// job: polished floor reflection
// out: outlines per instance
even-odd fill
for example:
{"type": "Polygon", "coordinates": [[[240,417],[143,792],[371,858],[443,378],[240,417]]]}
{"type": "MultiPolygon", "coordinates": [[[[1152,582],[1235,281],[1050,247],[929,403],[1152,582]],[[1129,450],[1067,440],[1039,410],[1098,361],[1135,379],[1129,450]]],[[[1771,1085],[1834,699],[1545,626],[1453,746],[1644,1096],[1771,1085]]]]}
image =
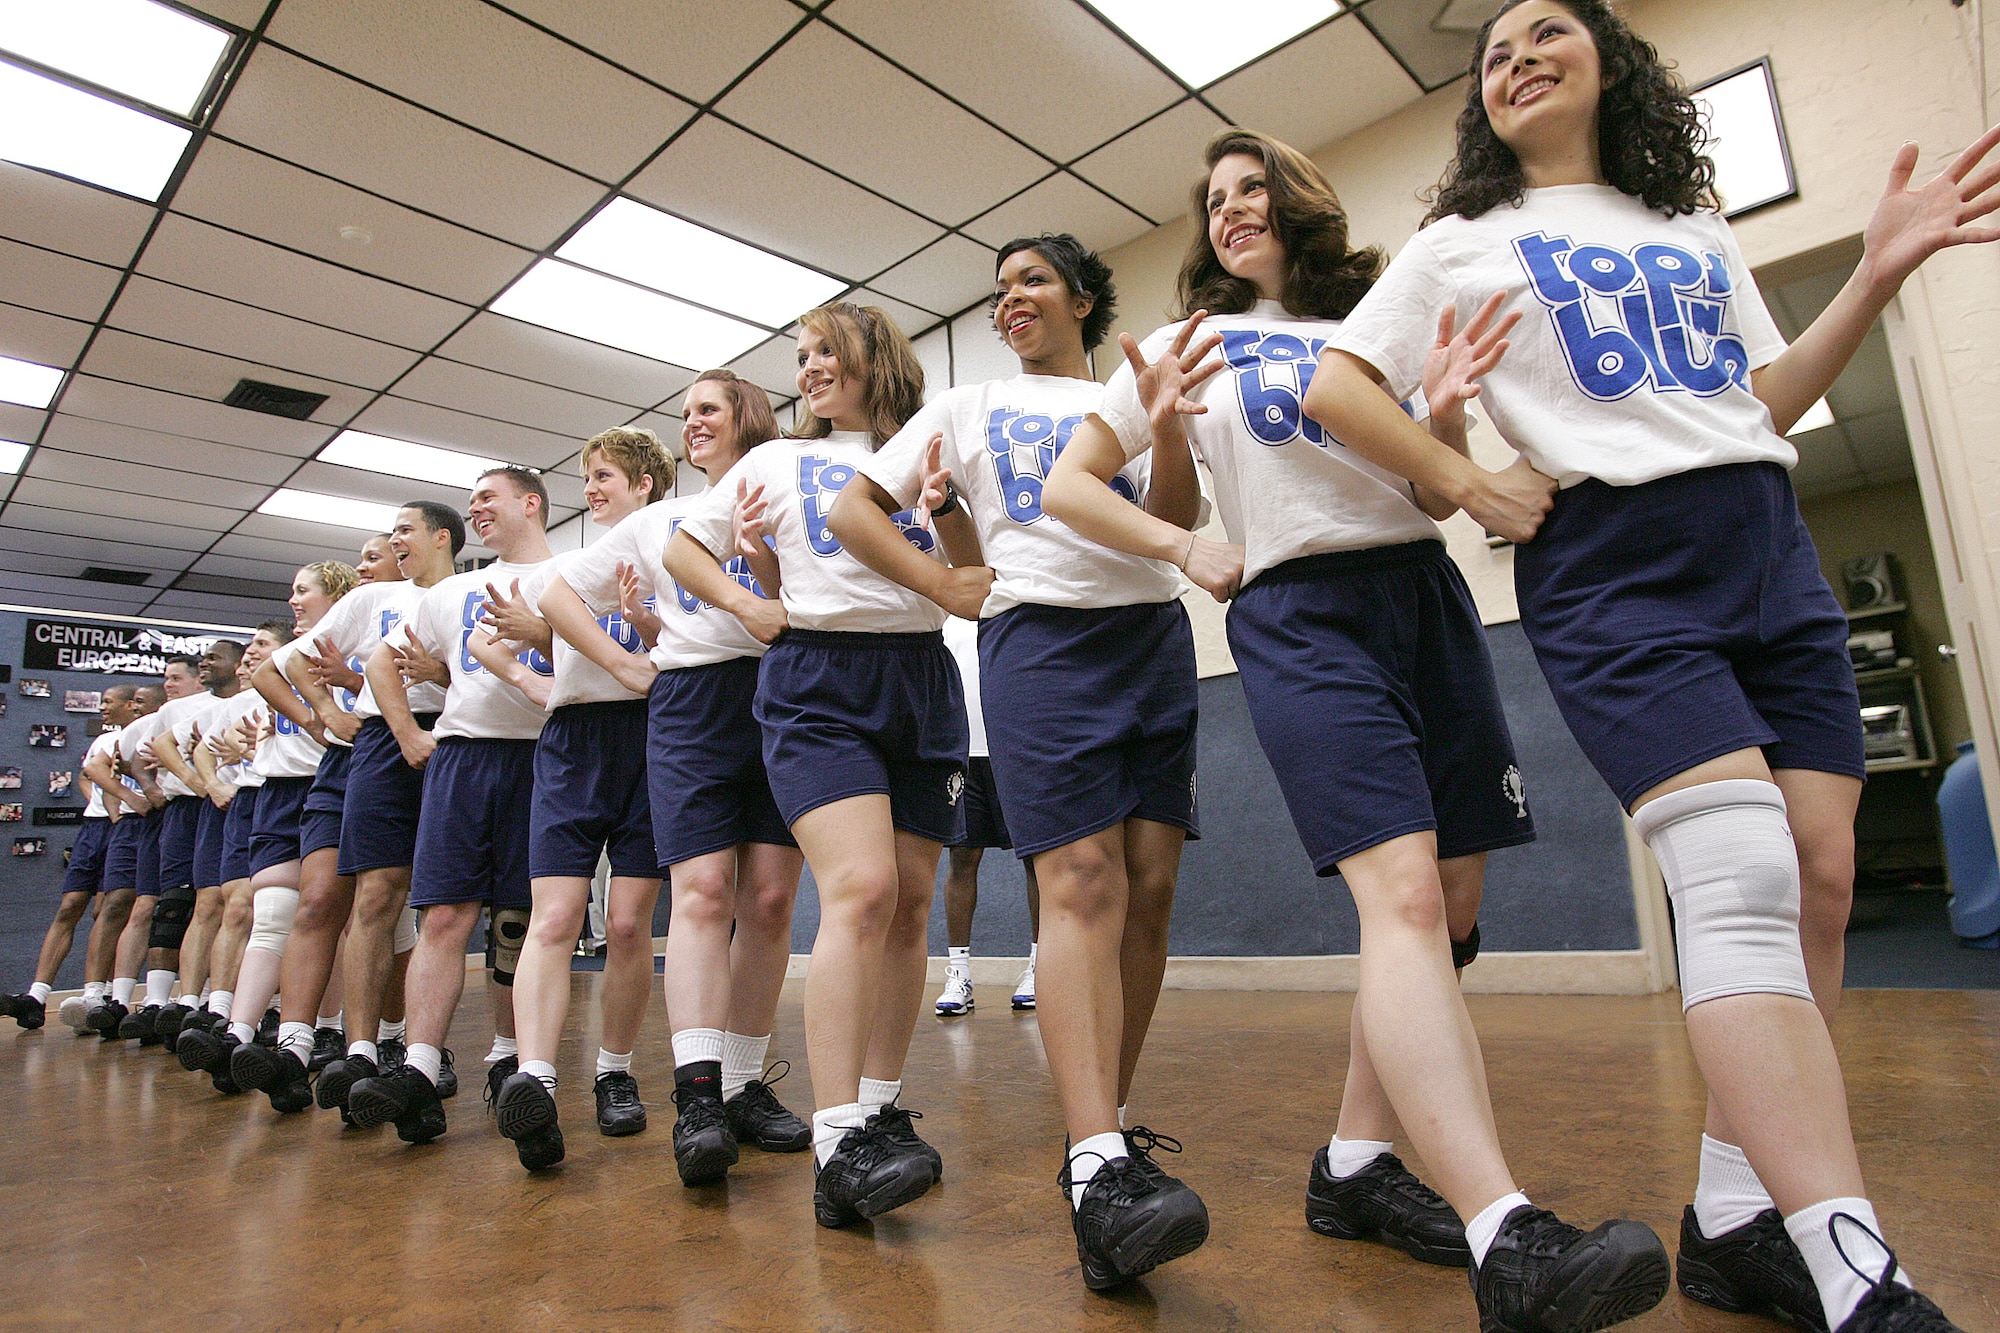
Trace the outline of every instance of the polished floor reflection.
{"type": "MultiPolygon", "coordinates": [[[[260,1098],[224,1099],[162,1052],[74,1039],[60,1026],[0,1036],[0,1197],[9,1235],[0,1275],[0,1327],[11,1329],[777,1329],[781,1330],[1336,1329],[1352,1333],[1456,1333],[1477,1328],[1465,1275],[1309,1233],[1301,1216],[1306,1165],[1329,1128],[1351,998],[1290,993],[1182,992],[1165,995],[1133,1102],[1134,1118],[1189,1145],[1169,1166],[1204,1194],[1214,1225],[1206,1248],[1108,1299],[1083,1290],[1054,1177],[1063,1136],[1032,1015],[1011,1014],[999,992],[968,1019],[920,1023],[904,1097],[948,1162],[945,1185],[870,1227],[827,1233],[811,1223],[809,1157],[745,1155],[725,1188],[686,1191],[671,1161],[670,1058],[657,1014],[635,1066],[654,1121],[646,1135],[609,1141],[593,1131],[588,1078],[596,975],[575,980],[584,1027],[564,1049],[561,1101],[571,1155],[560,1170],[530,1179],[481,1109],[484,998],[475,975],[454,1034],[465,1081],[444,1140],[408,1149],[389,1131],[344,1134],[331,1112],[278,1119],[260,1098]]],[[[1626,1212],[1672,1237],[1692,1188],[1703,1096],[1671,996],[1637,998],[1473,997],[1500,1121],[1517,1175],[1530,1196],[1579,1222],[1626,1212]]],[[[1837,1029],[1870,1190],[1905,1262],[1968,1333],[2000,1333],[2000,992],[1850,992],[1837,1029]]],[[[799,1061],[778,1091],[801,1114],[810,1107],[796,983],[788,988],[774,1051],[799,1061]]],[[[1716,1313],[1673,1296],[1635,1329],[1751,1330],[1778,1326],[1716,1313]]]]}

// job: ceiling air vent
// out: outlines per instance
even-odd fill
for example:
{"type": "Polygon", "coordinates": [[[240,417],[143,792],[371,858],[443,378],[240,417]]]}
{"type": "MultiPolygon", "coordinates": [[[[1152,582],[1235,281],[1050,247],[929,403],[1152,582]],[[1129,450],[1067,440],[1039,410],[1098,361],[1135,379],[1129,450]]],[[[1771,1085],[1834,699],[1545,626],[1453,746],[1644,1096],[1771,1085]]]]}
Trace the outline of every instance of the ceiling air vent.
{"type": "Polygon", "coordinates": [[[128,586],[143,586],[149,582],[150,575],[147,571],[106,568],[92,565],[84,567],[79,576],[82,580],[128,586]]]}
{"type": "Polygon", "coordinates": [[[293,419],[306,420],[327,400],[327,395],[242,378],[222,401],[229,406],[293,419]]]}

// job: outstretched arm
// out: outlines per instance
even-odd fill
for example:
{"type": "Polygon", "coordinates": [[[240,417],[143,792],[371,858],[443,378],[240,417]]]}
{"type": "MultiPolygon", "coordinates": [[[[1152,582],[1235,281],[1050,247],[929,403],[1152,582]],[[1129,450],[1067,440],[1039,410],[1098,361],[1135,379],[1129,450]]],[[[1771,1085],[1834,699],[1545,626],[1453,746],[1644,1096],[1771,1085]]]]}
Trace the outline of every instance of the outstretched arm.
{"type": "MultiPolygon", "coordinates": [[[[898,508],[894,497],[867,476],[856,475],[839,494],[827,520],[829,530],[854,557],[873,571],[935,602],[951,614],[976,621],[993,583],[993,571],[981,563],[945,566],[916,549],[897,528],[891,516],[898,508]]],[[[970,525],[962,503],[957,513],[945,516],[941,523],[956,519],[970,525]]],[[[971,536],[972,555],[978,553],[977,537],[971,536]]]]}
{"type": "Polygon", "coordinates": [[[609,637],[587,606],[562,575],[552,578],[542,594],[539,610],[554,632],[590,661],[606,671],[628,690],[640,694],[649,693],[656,669],[646,656],[628,652],[609,637]]]}
{"type": "Polygon", "coordinates": [[[701,600],[735,615],[760,643],[773,643],[788,624],[782,604],[776,600],[757,597],[725,573],[715,555],[684,530],[675,532],[662,554],[662,565],[680,586],[701,600]]]}

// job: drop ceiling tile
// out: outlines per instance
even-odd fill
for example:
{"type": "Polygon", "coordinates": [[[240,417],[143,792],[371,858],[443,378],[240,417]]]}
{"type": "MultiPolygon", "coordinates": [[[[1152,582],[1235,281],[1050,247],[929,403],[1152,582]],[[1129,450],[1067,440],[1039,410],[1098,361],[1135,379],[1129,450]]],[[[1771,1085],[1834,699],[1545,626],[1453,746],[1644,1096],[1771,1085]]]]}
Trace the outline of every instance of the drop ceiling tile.
{"type": "Polygon", "coordinates": [[[635,407],[651,405],[687,386],[693,375],[682,368],[488,312],[481,312],[436,350],[441,357],[635,407]]]}
{"type": "Polygon", "coordinates": [[[302,564],[311,562],[274,561],[210,552],[189,566],[189,572],[235,578],[289,584],[302,564]]]}
{"type": "Polygon", "coordinates": [[[229,407],[220,403],[79,374],[74,377],[63,401],[63,413],[206,440],[210,440],[301,458],[314,452],[335,433],[328,425],[287,419],[229,407]]]}
{"type": "MultiPolygon", "coordinates": [[[[1372,0],[1360,11],[1366,21],[1429,88],[1436,88],[1466,73],[1471,61],[1474,32],[1436,28],[1434,22],[1446,8],[1439,0],[1372,0]]],[[[1479,23],[1499,6],[1496,0],[1477,15],[1479,23]]],[[[1461,12],[1475,11],[1476,5],[1459,3],[1448,7],[1461,12]]]]}
{"type": "Polygon", "coordinates": [[[91,327],[88,323],[0,302],[0,354],[48,366],[67,368],[73,366],[88,339],[91,327]]]}
{"type": "Polygon", "coordinates": [[[45,550],[19,550],[10,548],[0,541],[0,570],[19,575],[29,575],[55,579],[79,579],[85,567],[94,566],[143,573],[149,576],[146,583],[134,585],[106,584],[93,580],[83,580],[105,590],[130,588],[135,594],[145,589],[156,591],[166,586],[181,569],[177,560],[166,564],[141,564],[129,561],[116,561],[94,554],[80,557],[54,554],[45,550]]]}
{"type": "Polygon", "coordinates": [[[79,369],[88,374],[218,402],[243,378],[328,395],[327,400],[313,415],[312,420],[331,424],[344,422],[375,396],[373,391],[224,356],[223,355],[105,327],[93,341],[79,369]]]}
{"type": "MultiPolygon", "coordinates": [[[[10,528],[118,543],[135,543],[164,549],[200,552],[214,540],[214,533],[179,526],[128,519],[89,510],[78,511],[36,503],[16,493],[5,509],[5,524],[10,528]]],[[[67,498],[54,491],[48,498],[67,498]]]]}
{"type": "MultiPolygon", "coordinates": [[[[212,548],[215,554],[235,556],[272,566],[294,570],[319,559],[336,558],[351,564],[370,535],[352,530],[352,540],[332,548],[263,536],[246,535],[251,519],[246,519],[245,526],[217,540],[212,548]]],[[[262,522],[283,522],[264,515],[253,515],[252,519],[262,522]]]]}
{"type": "Polygon", "coordinates": [[[939,316],[868,288],[856,288],[843,295],[840,299],[862,306],[873,306],[883,310],[904,334],[913,338],[938,323],[939,316]]]}
{"type": "Polygon", "coordinates": [[[806,160],[714,118],[704,116],[626,187],[628,193],[696,222],[833,273],[860,280],[944,235],[943,229],[909,211],[833,175],[806,160]],[[729,182],[755,182],[754,188],[736,188],[729,182]]]}
{"type": "Polygon", "coordinates": [[[253,54],[216,123],[216,133],[379,194],[534,249],[545,247],[601,199],[602,186],[271,46],[261,46],[253,54]]]}
{"type": "Polygon", "coordinates": [[[729,364],[730,369],[768,390],[780,395],[796,393],[797,349],[796,335],[780,334],[729,364]]]}
{"type": "Polygon", "coordinates": [[[994,250],[957,235],[952,234],[872,281],[871,286],[899,299],[943,315],[955,314],[991,292],[994,250]]]}
{"type": "Polygon", "coordinates": [[[45,423],[48,413],[16,404],[0,403],[0,438],[17,442],[32,442],[45,423]]]}
{"type": "Polygon", "coordinates": [[[952,225],[985,210],[1044,175],[1049,163],[829,27],[815,23],[793,38],[717,103],[718,112],[931,217],[952,225]],[[897,142],[921,146],[921,151],[884,151],[884,136],[892,129],[897,142]],[[812,111],[801,102],[802,88],[811,92],[812,111]],[[831,108],[855,108],[859,114],[833,114],[831,108]]]}
{"type": "Polygon", "coordinates": [[[140,262],[138,271],[158,279],[406,348],[427,349],[443,339],[472,313],[471,307],[314,259],[185,216],[166,215],[140,262]]]}
{"type": "Polygon", "coordinates": [[[187,7],[218,18],[245,30],[254,29],[268,6],[266,0],[188,0],[187,7]]]}
{"type": "Polygon", "coordinates": [[[428,358],[397,382],[395,393],[401,397],[495,418],[567,436],[587,437],[630,419],[635,410],[631,407],[440,358],[428,358]]]}
{"type": "MultiPolygon", "coordinates": [[[[678,460],[684,458],[685,452],[681,437],[683,420],[679,413],[680,396],[676,395],[671,409],[646,413],[629,424],[636,428],[651,430],[657,435],[666,451],[678,460]]],[[[680,471],[693,472],[692,468],[683,464],[680,471]]],[[[780,416],[781,432],[786,423],[786,419],[780,416]]]]}
{"type": "Polygon", "coordinates": [[[115,586],[75,579],[54,578],[36,574],[0,573],[0,601],[48,609],[93,612],[104,614],[131,614],[141,609],[154,593],[152,589],[142,588],[122,590],[115,586]]]}
{"type": "Polygon", "coordinates": [[[242,511],[257,506],[270,494],[272,486],[189,470],[131,462],[99,454],[68,452],[45,445],[36,452],[30,469],[34,478],[127,493],[151,501],[162,519],[188,504],[214,509],[242,511]]]}
{"type": "Polygon", "coordinates": [[[1309,154],[1423,96],[1423,91],[1357,17],[1342,16],[1207,90],[1206,97],[1238,124],[1254,128],[1309,154]]]}
{"type": "Polygon", "coordinates": [[[10,506],[7,523],[0,524],[0,549],[38,553],[50,557],[115,568],[178,570],[186,565],[190,553],[180,549],[90,538],[79,535],[38,531],[14,526],[12,521],[14,510],[10,506]]]}
{"type": "Polygon", "coordinates": [[[1133,130],[1075,164],[1074,171],[1148,217],[1163,222],[1187,213],[1190,187],[1201,172],[1200,153],[1209,139],[1225,126],[1223,120],[1192,99],[1133,130]]]}
{"type": "Polygon", "coordinates": [[[173,202],[173,210],[462,302],[480,304],[494,296],[532,263],[532,252],[399,205],[237,144],[212,137],[202,145],[173,202]],[[359,227],[369,238],[366,242],[343,240],[342,227],[359,227]]]}
{"type": "Polygon", "coordinates": [[[180,591],[168,591],[159,595],[147,608],[147,615],[190,619],[249,631],[258,622],[288,614],[288,608],[281,599],[254,599],[180,591]]]}
{"type": "Polygon", "coordinates": [[[157,210],[131,198],[9,162],[0,162],[0,234],[97,262],[125,266],[137,250],[157,210]]]}
{"type": "MultiPolygon", "coordinates": [[[[694,113],[692,105],[479,0],[430,0],[419,6],[396,0],[286,0],[267,30],[267,38],[467,124],[608,183],[623,178],[694,113]]],[[[690,31],[682,30],[676,44],[685,43],[690,31]]]]}
{"type": "Polygon", "coordinates": [[[547,467],[572,453],[581,441],[525,427],[388,395],[378,401],[352,421],[355,429],[536,467],[547,467]]]}
{"type": "Polygon", "coordinates": [[[964,231],[978,240],[996,248],[1017,237],[1048,232],[1070,232],[1094,250],[1107,251],[1152,229],[1153,223],[1069,173],[1058,173],[967,225],[964,231]]]}
{"type": "Polygon", "coordinates": [[[911,4],[904,0],[841,0],[827,11],[827,17],[937,87],[1058,160],[1068,161],[1180,99],[1181,88],[1106,26],[1080,11],[1074,0],[992,0],[975,4],[911,4]],[[1088,114],[1079,114],[1079,90],[1088,89],[1088,114]]]}
{"type": "Polygon", "coordinates": [[[569,0],[505,0],[505,7],[697,102],[707,102],[741,71],[800,22],[801,9],[782,0],[597,0],[585,5],[569,0]]]}
{"type": "Polygon", "coordinates": [[[297,373],[321,376],[369,388],[385,388],[420,358],[419,353],[136,275],[126,286],[109,317],[111,325],[148,336],[199,345],[223,355],[269,361],[297,373]]]}
{"type": "Polygon", "coordinates": [[[0,240],[0,272],[5,274],[4,296],[12,303],[79,320],[95,321],[108,303],[121,275],[118,268],[7,240],[0,240]]]}
{"type": "MultiPolygon", "coordinates": [[[[44,446],[77,455],[153,465],[254,485],[259,493],[244,502],[246,507],[261,502],[270,489],[280,485],[297,468],[297,460],[282,455],[73,416],[65,412],[55,415],[43,440],[44,446]]],[[[51,475],[38,462],[33,470],[36,475],[51,475]]]]}
{"type": "MultiPolygon", "coordinates": [[[[73,513],[121,519],[219,534],[243,516],[241,511],[182,501],[167,501],[154,496],[30,475],[22,477],[12,498],[16,502],[48,509],[66,509],[73,513]]],[[[9,503],[8,514],[12,516],[15,504],[9,503]]],[[[30,468],[40,463],[39,453],[30,468]]],[[[142,539],[135,530],[133,539],[142,539]]]]}
{"type": "Polygon", "coordinates": [[[224,541],[231,543],[234,550],[236,539],[275,542],[302,553],[299,563],[308,563],[313,559],[339,559],[351,561],[362,542],[370,535],[357,529],[253,512],[247,514],[224,541]]]}

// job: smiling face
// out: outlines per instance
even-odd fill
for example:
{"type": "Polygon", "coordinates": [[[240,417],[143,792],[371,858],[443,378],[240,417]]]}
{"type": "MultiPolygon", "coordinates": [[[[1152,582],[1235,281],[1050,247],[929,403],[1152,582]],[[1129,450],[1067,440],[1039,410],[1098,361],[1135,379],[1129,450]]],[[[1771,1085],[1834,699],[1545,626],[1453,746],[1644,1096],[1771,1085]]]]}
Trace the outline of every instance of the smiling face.
{"type": "Polygon", "coordinates": [[[466,515],[467,527],[490,549],[501,555],[534,531],[539,530],[540,499],[518,486],[504,473],[493,473],[481,478],[471,492],[466,515]]]}
{"type": "Polygon", "coordinates": [[[1281,295],[1285,252],[1269,218],[1270,200],[1266,168],[1259,156],[1231,153],[1218,160],[1210,172],[1206,200],[1208,241],[1222,266],[1232,276],[1254,284],[1261,299],[1276,299],[1281,295]]]}
{"type": "Polygon", "coordinates": [[[684,398],[682,439],[687,460],[712,479],[727,471],[741,455],[734,402],[723,383],[702,379],[691,386],[684,398]]]}
{"type": "Polygon", "coordinates": [[[226,640],[216,640],[200,655],[198,677],[201,686],[211,690],[224,686],[227,681],[232,678],[240,658],[241,646],[226,640]]]}
{"type": "Polygon", "coordinates": [[[812,415],[832,423],[836,430],[865,430],[866,383],[858,368],[844,366],[838,352],[824,335],[806,327],[800,333],[797,345],[798,366],[796,384],[812,415]]]}
{"type": "Polygon", "coordinates": [[[584,494],[594,522],[602,526],[613,526],[645,505],[652,488],[651,477],[644,476],[636,483],[600,449],[589,451],[584,470],[584,494]]]}
{"type": "Polygon", "coordinates": [[[303,633],[315,626],[334,602],[328,593],[316,572],[303,567],[295,575],[288,603],[293,613],[296,632],[303,633]]]}
{"type": "Polygon", "coordinates": [[[202,686],[198,675],[181,662],[169,663],[163,675],[163,695],[165,699],[180,699],[199,692],[202,686]]]}
{"type": "Polygon", "coordinates": [[[1493,25],[1481,62],[1481,100],[1494,133],[1527,165],[1554,155],[1595,150],[1597,111],[1603,84],[1602,62],[1594,39],[1582,21],[1555,0],[1529,0],[1500,16],[1493,25]]]}
{"type": "Polygon", "coordinates": [[[245,648],[237,673],[240,681],[247,685],[252,674],[283,644],[270,630],[259,629],[253,636],[250,642],[245,648]]]}
{"type": "Polygon", "coordinates": [[[1083,355],[1082,322],[1092,309],[1092,299],[1073,294],[1056,269],[1037,250],[1023,249],[1008,255],[1001,263],[996,279],[993,316],[996,329],[1009,347],[1024,363],[1041,363],[1083,355]]]}
{"type": "Polygon", "coordinates": [[[357,559],[356,568],[359,575],[359,583],[364,584],[380,581],[399,581],[402,577],[390,536],[379,535],[369,539],[362,547],[357,559]]]}

